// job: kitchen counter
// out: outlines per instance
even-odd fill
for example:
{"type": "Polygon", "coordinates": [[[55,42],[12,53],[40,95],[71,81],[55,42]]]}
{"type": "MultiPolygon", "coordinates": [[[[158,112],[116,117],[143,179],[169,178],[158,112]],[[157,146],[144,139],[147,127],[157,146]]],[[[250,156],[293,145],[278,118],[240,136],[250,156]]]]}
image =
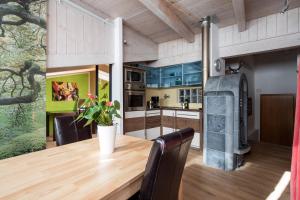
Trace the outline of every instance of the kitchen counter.
{"type": "Polygon", "coordinates": [[[173,110],[188,111],[193,111],[195,112],[202,111],[202,108],[196,109],[184,109],[180,107],[171,107],[163,106],[159,108],[151,108],[153,109],[146,108],[147,111],[152,110],[159,110],[163,109],[168,110],[173,110]]]}

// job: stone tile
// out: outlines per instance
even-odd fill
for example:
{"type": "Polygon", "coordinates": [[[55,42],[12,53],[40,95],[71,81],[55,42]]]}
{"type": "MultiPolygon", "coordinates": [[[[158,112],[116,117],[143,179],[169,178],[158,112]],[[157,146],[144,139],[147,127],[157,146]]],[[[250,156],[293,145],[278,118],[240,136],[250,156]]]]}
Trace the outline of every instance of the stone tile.
{"type": "Polygon", "coordinates": [[[220,133],[224,133],[225,131],[225,116],[221,115],[214,115],[208,114],[207,117],[207,131],[212,132],[220,133]]]}
{"type": "Polygon", "coordinates": [[[216,133],[208,132],[207,137],[207,148],[208,148],[216,150],[223,152],[225,152],[225,136],[224,134],[220,134],[216,133]]]}
{"type": "Polygon", "coordinates": [[[206,160],[206,164],[209,166],[216,168],[225,170],[225,156],[224,152],[217,151],[210,149],[206,149],[207,153],[206,160]]]}

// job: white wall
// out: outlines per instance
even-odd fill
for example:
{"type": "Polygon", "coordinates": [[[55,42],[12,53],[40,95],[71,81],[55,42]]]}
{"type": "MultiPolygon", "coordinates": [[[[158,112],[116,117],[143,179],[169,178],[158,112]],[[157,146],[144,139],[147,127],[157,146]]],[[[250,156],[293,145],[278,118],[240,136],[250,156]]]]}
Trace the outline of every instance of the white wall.
{"type": "Polygon", "coordinates": [[[114,41],[113,35],[114,31],[114,24],[105,22],[96,17],[86,13],[81,10],[70,5],[63,1],[50,0],[48,8],[48,16],[47,55],[47,67],[77,66],[97,64],[106,64],[113,63],[114,57],[113,43],[114,41]]]}
{"type": "Polygon", "coordinates": [[[263,55],[259,55],[255,57],[255,73],[254,77],[255,97],[255,125],[256,129],[260,129],[260,94],[281,94],[290,93],[295,94],[297,85],[297,75],[296,71],[297,67],[297,55],[296,51],[289,51],[285,52],[281,52],[270,54],[263,55]]]}
{"type": "Polygon", "coordinates": [[[300,8],[296,8],[289,10],[283,14],[279,13],[256,19],[247,22],[247,28],[244,32],[239,32],[238,29],[237,24],[230,26],[224,27],[219,30],[219,49],[221,57],[232,57],[236,56],[247,55],[260,52],[265,52],[277,49],[281,49],[299,46],[300,44],[300,8]]]}
{"type": "Polygon", "coordinates": [[[142,35],[129,27],[125,25],[123,27],[123,37],[125,41],[126,39],[126,44],[124,44],[124,62],[133,62],[146,61],[150,61],[157,60],[158,58],[158,44],[157,44],[150,39],[142,35]]]}
{"type": "Polygon", "coordinates": [[[202,47],[201,34],[197,34],[196,36],[195,34],[195,41],[192,43],[187,42],[185,39],[179,39],[161,43],[158,46],[158,60],[154,62],[153,62],[149,65],[153,67],[158,67],[176,64],[191,62],[202,60],[202,47]]]}
{"type": "Polygon", "coordinates": [[[248,118],[248,134],[253,138],[259,140],[260,120],[260,94],[296,94],[297,73],[296,75],[297,63],[297,50],[284,50],[286,51],[281,51],[236,58],[226,60],[226,65],[235,64],[241,60],[245,62],[246,66],[241,69],[241,72],[245,73],[248,81],[248,92],[249,97],[252,97],[252,105],[253,109],[252,112],[252,116],[248,118]],[[250,135],[257,132],[257,135],[252,136],[250,135]]]}

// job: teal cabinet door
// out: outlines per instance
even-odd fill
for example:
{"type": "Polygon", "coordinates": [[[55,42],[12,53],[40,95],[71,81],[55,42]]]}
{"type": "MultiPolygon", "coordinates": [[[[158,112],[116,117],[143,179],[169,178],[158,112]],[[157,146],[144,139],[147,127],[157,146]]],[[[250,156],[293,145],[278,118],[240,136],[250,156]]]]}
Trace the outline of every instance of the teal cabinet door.
{"type": "Polygon", "coordinates": [[[164,67],[161,68],[161,87],[168,88],[168,87],[181,86],[182,84],[182,66],[180,63],[179,65],[175,65],[164,67]]]}
{"type": "Polygon", "coordinates": [[[183,64],[183,86],[188,86],[201,85],[202,83],[202,63],[200,60],[199,62],[195,62],[183,64]]]}
{"type": "Polygon", "coordinates": [[[196,61],[198,62],[194,62],[174,65],[156,68],[151,67],[147,67],[146,70],[146,84],[148,88],[165,88],[185,86],[195,86],[202,85],[202,62],[200,61],[196,61]]]}
{"type": "Polygon", "coordinates": [[[149,68],[151,67],[147,68],[146,73],[146,84],[147,88],[159,88],[160,86],[160,70],[162,69],[158,68],[149,68]]]}

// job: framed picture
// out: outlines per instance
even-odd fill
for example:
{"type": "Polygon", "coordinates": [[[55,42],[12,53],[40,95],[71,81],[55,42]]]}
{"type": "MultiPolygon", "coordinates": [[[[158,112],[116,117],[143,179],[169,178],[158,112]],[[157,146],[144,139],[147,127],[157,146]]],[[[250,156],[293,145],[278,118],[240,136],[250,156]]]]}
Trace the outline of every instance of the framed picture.
{"type": "Polygon", "coordinates": [[[55,101],[76,101],[79,97],[79,90],[76,82],[65,82],[53,81],[52,84],[52,100],[55,101]]]}

